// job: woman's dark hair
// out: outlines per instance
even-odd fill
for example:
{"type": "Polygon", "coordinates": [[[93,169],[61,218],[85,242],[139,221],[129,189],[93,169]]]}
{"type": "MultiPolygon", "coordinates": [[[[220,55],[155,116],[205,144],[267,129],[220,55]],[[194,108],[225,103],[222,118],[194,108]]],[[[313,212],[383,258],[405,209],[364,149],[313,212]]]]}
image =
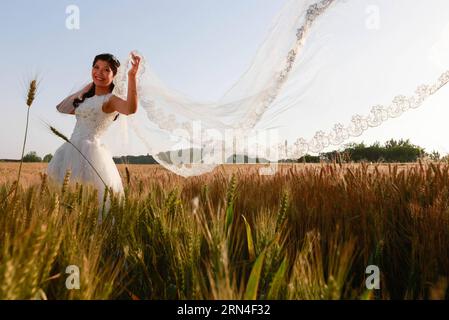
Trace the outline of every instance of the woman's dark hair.
{"type": "MultiPolygon", "coordinates": [[[[92,64],[92,67],[94,67],[98,60],[105,61],[108,63],[112,71],[114,76],[116,75],[119,67],[120,67],[120,62],[114,55],[106,53],[105,54],[101,54],[96,56],[95,57],[92,64]]],[[[82,95],[81,99],[78,98],[74,99],[73,106],[76,108],[88,98],[93,97],[95,94],[95,84],[92,84],[92,85],[89,91],[88,91],[82,95]]],[[[114,88],[114,84],[112,83],[111,82],[110,88],[110,92],[112,92],[114,88]]],[[[114,118],[114,122],[117,119],[118,115],[114,118]]]]}

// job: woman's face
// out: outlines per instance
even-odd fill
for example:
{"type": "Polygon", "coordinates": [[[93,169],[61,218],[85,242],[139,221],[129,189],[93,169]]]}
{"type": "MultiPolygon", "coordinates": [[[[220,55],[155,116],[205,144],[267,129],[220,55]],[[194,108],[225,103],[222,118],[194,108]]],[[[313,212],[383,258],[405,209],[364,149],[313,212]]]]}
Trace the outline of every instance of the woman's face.
{"type": "Polygon", "coordinates": [[[95,64],[92,69],[92,78],[95,85],[95,86],[100,87],[109,87],[113,80],[114,76],[112,69],[110,67],[108,62],[102,60],[98,60],[95,64]]]}

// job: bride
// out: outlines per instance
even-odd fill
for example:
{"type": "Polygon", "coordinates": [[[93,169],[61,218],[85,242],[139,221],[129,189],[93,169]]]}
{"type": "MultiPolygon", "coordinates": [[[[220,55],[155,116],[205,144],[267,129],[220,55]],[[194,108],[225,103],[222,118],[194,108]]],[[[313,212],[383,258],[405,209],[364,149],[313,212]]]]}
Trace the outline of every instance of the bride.
{"type": "Polygon", "coordinates": [[[112,54],[101,54],[96,56],[93,62],[91,76],[93,81],[81,90],[66,98],[57,106],[57,110],[62,113],[76,115],[76,124],[69,142],[64,143],[55,153],[48,166],[47,173],[51,177],[62,184],[67,170],[71,170],[71,179],[84,183],[91,183],[98,189],[99,201],[103,198],[105,187],[111,188],[115,193],[123,194],[123,185],[117,168],[108,149],[101,143],[100,139],[112,122],[121,114],[128,115],[136,113],[137,109],[137,82],[136,78],[141,58],[137,55],[131,52],[131,66],[128,73],[127,99],[123,99],[113,94],[114,85],[113,81],[121,64],[112,54]]]}

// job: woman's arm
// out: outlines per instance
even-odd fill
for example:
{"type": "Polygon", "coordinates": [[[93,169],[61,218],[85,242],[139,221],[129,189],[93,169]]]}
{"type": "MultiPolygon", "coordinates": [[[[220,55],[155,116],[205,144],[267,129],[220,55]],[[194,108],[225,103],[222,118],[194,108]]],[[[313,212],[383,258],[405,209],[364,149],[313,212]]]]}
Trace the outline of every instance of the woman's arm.
{"type": "Polygon", "coordinates": [[[131,62],[132,66],[128,73],[128,85],[127,100],[124,100],[116,96],[112,96],[107,103],[104,109],[118,112],[122,114],[128,115],[133,114],[137,112],[138,99],[137,94],[137,82],[136,77],[139,66],[141,59],[140,57],[135,55],[132,52],[132,60],[131,62]]]}
{"type": "Polygon", "coordinates": [[[90,89],[93,83],[89,83],[88,85],[81,90],[67,97],[56,106],[57,110],[62,113],[69,114],[75,114],[75,109],[73,105],[74,100],[82,97],[82,95],[90,89]]]}

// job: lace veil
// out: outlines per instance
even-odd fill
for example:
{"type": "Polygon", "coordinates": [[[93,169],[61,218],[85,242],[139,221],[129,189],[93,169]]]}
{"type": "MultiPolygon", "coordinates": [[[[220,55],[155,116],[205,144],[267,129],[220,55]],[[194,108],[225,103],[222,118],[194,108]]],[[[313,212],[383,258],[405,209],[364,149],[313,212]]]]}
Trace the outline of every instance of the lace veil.
{"type": "MultiPolygon", "coordinates": [[[[331,146],[338,146],[350,138],[362,135],[364,131],[422,105],[449,82],[449,4],[447,0],[289,0],[274,19],[272,25],[251,64],[234,85],[217,101],[207,102],[196,101],[164,84],[153,71],[148,60],[151,53],[138,53],[144,58],[138,76],[139,111],[135,115],[120,118],[121,138],[129,136],[139,140],[160,164],[183,176],[198,175],[212,170],[216,165],[228,161],[235,153],[272,161],[299,158],[306,154],[316,154],[331,146]]],[[[126,99],[128,62],[124,62],[116,77],[114,94],[126,99]]]]}

